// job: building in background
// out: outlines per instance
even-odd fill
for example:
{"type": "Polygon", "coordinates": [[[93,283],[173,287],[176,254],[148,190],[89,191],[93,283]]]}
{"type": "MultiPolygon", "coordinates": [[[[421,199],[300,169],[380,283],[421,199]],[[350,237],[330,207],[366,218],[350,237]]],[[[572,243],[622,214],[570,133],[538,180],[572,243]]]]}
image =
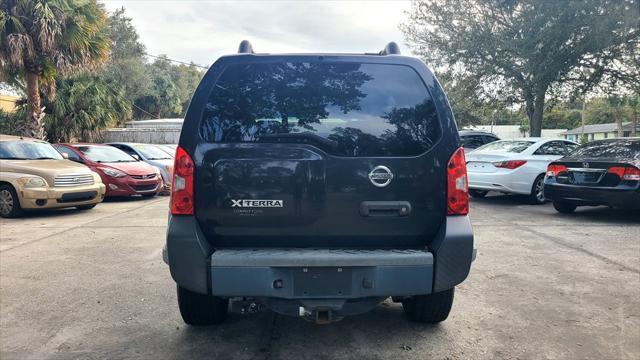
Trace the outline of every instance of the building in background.
{"type": "Polygon", "coordinates": [[[16,106],[16,102],[19,98],[15,96],[6,94],[0,93],[0,109],[1,111],[10,113],[14,111],[16,106]]]}
{"type": "MultiPolygon", "coordinates": [[[[582,126],[576,128],[565,132],[562,134],[566,140],[579,142],[583,132],[588,141],[598,140],[618,137],[618,127],[616,123],[608,123],[604,124],[600,124],[584,125],[584,131],[582,126]]],[[[623,137],[630,137],[633,133],[633,125],[630,121],[623,123],[623,137]]],[[[636,125],[636,134],[640,136],[640,123],[636,125]]]]}

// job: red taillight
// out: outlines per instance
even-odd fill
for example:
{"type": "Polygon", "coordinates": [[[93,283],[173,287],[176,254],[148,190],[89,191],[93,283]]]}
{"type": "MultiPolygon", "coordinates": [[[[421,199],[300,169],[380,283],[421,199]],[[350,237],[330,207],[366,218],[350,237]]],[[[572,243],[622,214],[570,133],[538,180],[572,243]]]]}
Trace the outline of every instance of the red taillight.
{"type": "Polygon", "coordinates": [[[511,161],[494,162],[493,164],[494,166],[499,168],[514,169],[519,167],[525,164],[527,162],[523,160],[509,160],[511,161]]]}
{"type": "Polygon", "coordinates": [[[559,173],[567,171],[567,167],[563,165],[551,164],[549,166],[548,164],[546,175],[552,177],[557,177],[559,173]]]}
{"type": "Polygon", "coordinates": [[[194,165],[193,161],[187,152],[180,147],[177,147],[174,160],[173,179],[171,194],[170,207],[172,215],[193,215],[193,181],[194,165]]]}
{"type": "Polygon", "coordinates": [[[640,170],[636,168],[632,167],[623,167],[615,166],[609,168],[607,172],[613,174],[617,175],[621,180],[634,181],[640,181],[640,170]]]}
{"type": "Polygon", "coordinates": [[[454,153],[450,159],[447,166],[447,215],[464,215],[468,214],[469,206],[467,173],[464,152],[463,148],[459,148],[454,153]]]}

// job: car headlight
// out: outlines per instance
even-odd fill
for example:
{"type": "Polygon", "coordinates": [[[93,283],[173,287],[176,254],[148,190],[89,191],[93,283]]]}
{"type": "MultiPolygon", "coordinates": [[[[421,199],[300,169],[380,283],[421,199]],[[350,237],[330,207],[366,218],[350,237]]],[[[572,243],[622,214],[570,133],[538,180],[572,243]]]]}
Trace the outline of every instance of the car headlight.
{"type": "Polygon", "coordinates": [[[24,177],[17,180],[18,184],[24,188],[32,188],[47,187],[47,183],[46,182],[43,178],[39,177],[24,177]]]}
{"type": "Polygon", "coordinates": [[[110,168],[106,168],[100,167],[102,168],[99,168],[102,172],[108,176],[116,178],[118,178],[126,176],[127,174],[119,170],[110,168]]]}

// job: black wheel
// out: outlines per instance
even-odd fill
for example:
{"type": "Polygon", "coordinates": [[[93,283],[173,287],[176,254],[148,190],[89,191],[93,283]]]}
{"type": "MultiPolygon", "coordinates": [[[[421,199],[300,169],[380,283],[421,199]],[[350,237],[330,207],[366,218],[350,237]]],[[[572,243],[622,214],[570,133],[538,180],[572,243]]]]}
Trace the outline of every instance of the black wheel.
{"type": "Polygon", "coordinates": [[[544,195],[544,174],[540,174],[535,180],[532,186],[531,193],[529,196],[529,202],[534,205],[538,205],[546,203],[546,199],[544,195]]]}
{"type": "Polygon", "coordinates": [[[228,299],[224,299],[208,295],[193,292],[178,286],[177,289],[177,296],[180,313],[185,323],[196,326],[212,325],[224,322],[227,317],[228,311],[228,299]]]}
{"type": "Polygon", "coordinates": [[[478,190],[473,189],[469,189],[469,195],[474,198],[484,198],[488,193],[488,191],[478,190]]]}
{"type": "Polygon", "coordinates": [[[21,216],[23,212],[17,194],[11,185],[2,185],[0,188],[0,216],[6,218],[15,218],[21,216]]]}
{"type": "Polygon", "coordinates": [[[403,308],[406,315],[412,321],[424,323],[437,323],[446,320],[452,307],[454,296],[454,288],[444,291],[427,295],[422,295],[405,298],[402,302],[403,308]]]}
{"type": "Polygon", "coordinates": [[[98,204],[91,204],[87,205],[83,205],[77,206],[75,207],[79,210],[89,210],[94,208],[98,204]]]}
{"type": "Polygon", "coordinates": [[[558,212],[567,214],[572,213],[576,210],[577,206],[577,205],[571,203],[559,201],[554,201],[553,204],[554,207],[558,212]]]}

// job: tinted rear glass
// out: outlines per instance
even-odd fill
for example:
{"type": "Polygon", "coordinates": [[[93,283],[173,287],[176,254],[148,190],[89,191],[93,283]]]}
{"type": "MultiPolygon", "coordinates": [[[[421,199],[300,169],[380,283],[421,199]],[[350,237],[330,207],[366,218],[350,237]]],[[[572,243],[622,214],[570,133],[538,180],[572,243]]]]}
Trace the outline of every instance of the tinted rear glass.
{"type": "Polygon", "coordinates": [[[280,63],[238,64],[229,66],[219,78],[210,95],[201,121],[200,134],[203,140],[209,142],[307,142],[315,145],[330,153],[341,156],[415,156],[427,151],[440,136],[440,126],[433,101],[419,75],[410,67],[398,65],[318,62],[290,62],[280,63]]]}
{"type": "Polygon", "coordinates": [[[640,159],[640,141],[634,140],[618,140],[614,141],[606,141],[589,143],[582,146],[569,155],[570,157],[587,158],[602,158],[625,159],[640,159]]]}

